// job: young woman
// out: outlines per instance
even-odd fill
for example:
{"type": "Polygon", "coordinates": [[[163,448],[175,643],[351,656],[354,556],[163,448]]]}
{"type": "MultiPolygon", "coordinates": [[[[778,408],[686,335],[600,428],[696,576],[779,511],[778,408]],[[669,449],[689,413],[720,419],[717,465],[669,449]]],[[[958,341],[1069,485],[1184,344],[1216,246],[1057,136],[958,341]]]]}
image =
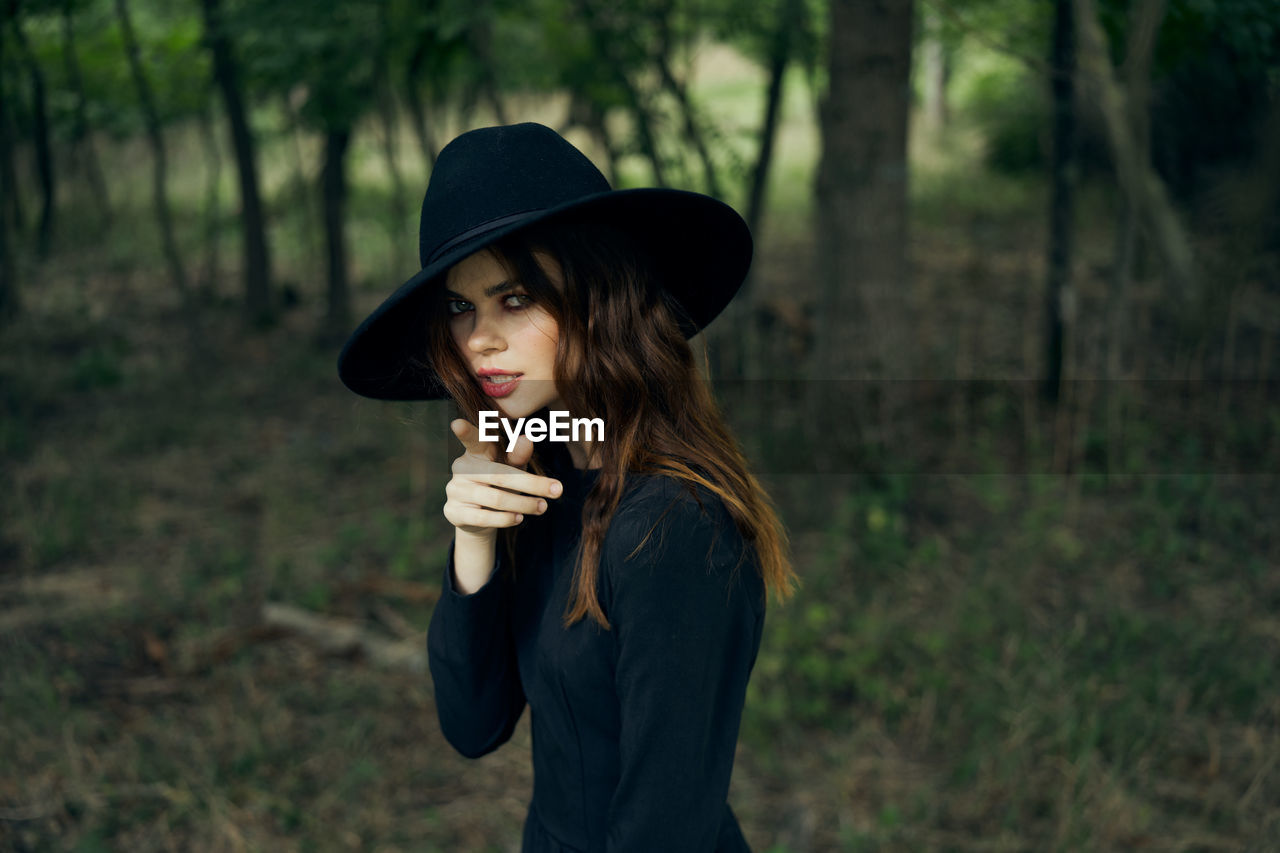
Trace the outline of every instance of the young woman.
{"type": "Polygon", "coordinates": [[[451,427],[464,446],[446,489],[445,516],[455,529],[442,592],[431,621],[427,646],[439,717],[445,737],[466,757],[482,756],[507,742],[527,704],[531,715],[535,788],[522,838],[524,851],[740,851],[748,848],[726,800],[746,687],[760,643],[767,590],[784,599],[795,582],[777,515],[746,464],[699,375],[687,339],[716,317],[738,289],[750,264],[751,240],[744,223],[730,208],[703,195],[664,189],[615,191],[583,155],[547,127],[525,124],[464,133],[441,152],[424,200],[420,232],[421,271],[384,302],[354,333],[339,359],[339,374],[352,391],[379,399],[453,398],[463,415],[451,427]],[[517,419],[550,421],[552,411],[603,422],[603,430],[558,441],[507,437],[517,419]],[[508,418],[496,441],[480,440],[481,418],[508,418]]]}

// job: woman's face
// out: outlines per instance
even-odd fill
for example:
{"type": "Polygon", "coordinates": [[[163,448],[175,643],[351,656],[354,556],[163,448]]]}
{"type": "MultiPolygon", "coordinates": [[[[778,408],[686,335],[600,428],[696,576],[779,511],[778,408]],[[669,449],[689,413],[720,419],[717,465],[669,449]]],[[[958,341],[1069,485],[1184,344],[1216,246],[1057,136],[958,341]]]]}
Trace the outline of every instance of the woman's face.
{"type": "MultiPolygon", "coordinates": [[[[485,395],[510,418],[521,418],[559,402],[554,371],[558,337],[558,324],[544,308],[532,302],[523,285],[513,279],[499,260],[487,249],[466,258],[448,270],[445,283],[450,332],[456,346],[485,395]]],[[[553,283],[561,283],[560,266],[549,256],[537,254],[536,259],[553,283]]]]}

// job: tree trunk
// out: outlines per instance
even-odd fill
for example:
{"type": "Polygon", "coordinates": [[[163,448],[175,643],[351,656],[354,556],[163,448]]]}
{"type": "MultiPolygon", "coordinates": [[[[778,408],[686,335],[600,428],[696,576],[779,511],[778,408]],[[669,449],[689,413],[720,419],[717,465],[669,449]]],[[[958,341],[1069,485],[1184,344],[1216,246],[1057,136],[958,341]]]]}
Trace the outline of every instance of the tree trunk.
{"type": "Polygon", "coordinates": [[[494,72],[495,64],[491,53],[493,13],[488,0],[472,0],[472,23],[469,36],[477,63],[478,75],[476,82],[480,92],[493,110],[496,121],[500,125],[509,124],[508,114],[499,92],[498,82],[494,72]]]}
{"type": "Polygon", "coordinates": [[[746,220],[753,234],[759,233],[779,116],[783,99],[785,73],[790,60],[793,33],[799,26],[804,14],[803,0],[784,0],[776,27],[769,60],[769,83],[766,99],[766,106],[760,133],[760,145],[749,188],[746,220]]]}
{"type": "Polygon", "coordinates": [[[103,224],[109,224],[111,220],[111,206],[104,174],[92,138],[87,115],[87,98],[84,88],[82,75],[75,48],[74,25],[71,0],[64,0],[62,7],[62,22],[63,48],[67,77],[73,91],[75,100],[73,116],[73,143],[82,162],[89,185],[89,189],[103,224]]]}
{"type": "Polygon", "coordinates": [[[586,112],[585,125],[591,135],[604,153],[609,180],[612,186],[617,187],[620,173],[620,163],[621,157],[608,127],[605,110],[597,103],[588,99],[585,105],[586,112]]]}
{"type": "Polygon", "coordinates": [[[1050,223],[1046,299],[1046,372],[1043,389],[1044,398],[1052,402],[1059,401],[1068,335],[1075,303],[1071,272],[1071,258],[1074,242],[1074,180],[1076,149],[1075,79],[1075,31],[1072,7],[1074,0],[1055,0],[1051,55],[1051,89],[1053,109],[1050,172],[1050,223]]]}
{"type": "Polygon", "coordinates": [[[379,116],[381,125],[383,154],[392,184],[391,215],[389,232],[392,253],[399,267],[404,261],[404,251],[409,242],[403,239],[404,226],[409,219],[408,191],[399,166],[396,148],[396,108],[389,89],[381,100],[379,107],[379,116]]]}
{"type": "Polygon", "coordinates": [[[685,139],[694,147],[703,168],[705,185],[709,194],[718,197],[722,195],[714,163],[707,147],[697,114],[684,83],[675,76],[670,63],[674,48],[670,26],[670,21],[674,13],[670,3],[664,3],[659,8],[659,14],[653,19],[659,33],[658,51],[655,60],[663,86],[674,98],[680,109],[685,139]]]}
{"type": "MultiPolygon", "coordinates": [[[[905,390],[901,380],[910,376],[906,249],[907,223],[907,140],[912,34],[912,7],[908,0],[830,0],[829,88],[820,112],[822,151],[817,180],[820,329],[813,380],[831,377],[874,380],[866,405],[878,418],[881,438],[887,442],[905,390]]],[[[841,394],[835,402],[846,408],[838,415],[868,427],[865,408],[855,405],[849,394],[841,394]]],[[[834,412],[815,403],[811,391],[810,406],[814,428],[828,427],[834,412]]],[[[811,389],[833,383],[812,380],[811,389]]]]}
{"type": "MultiPolygon", "coordinates": [[[[1195,264],[1187,235],[1170,200],[1164,183],[1151,166],[1149,152],[1140,146],[1131,123],[1132,107],[1123,87],[1115,78],[1106,43],[1106,37],[1098,21],[1092,0],[1076,0],[1075,20],[1080,42],[1079,56],[1081,65],[1095,89],[1120,184],[1132,203],[1136,205],[1161,255],[1178,296],[1187,303],[1193,297],[1196,277],[1195,264]]],[[[1162,13],[1162,7],[1156,6],[1152,11],[1162,13]]]]}
{"type": "MultiPolygon", "coordinates": [[[[1120,442],[1124,400],[1122,380],[1124,376],[1129,288],[1141,236],[1138,210],[1131,199],[1125,198],[1119,220],[1107,310],[1106,367],[1103,390],[1107,417],[1107,460],[1109,473],[1115,471],[1120,459],[1120,442]]],[[[1131,100],[1130,118],[1136,146],[1149,157],[1150,143],[1149,123],[1150,75],[1156,37],[1165,12],[1165,0],[1143,0],[1131,10],[1128,39],[1124,64],[1124,72],[1131,100]]]]}
{"type": "Polygon", "coordinates": [[[309,132],[304,125],[294,98],[286,94],[281,100],[282,111],[288,119],[288,133],[294,148],[293,160],[294,172],[290,180],[288,192],[292,195],[296,189],[298,199],[297,204],[298,241],[304,245],[305,267],[299,272],[305,280],[319,282],[325,277],[323,238],[323,213],[314,189],[313,180],[309,173],[307,151],[307,136],[309,132]]]}
{"type": "Polygon", "coordinates": [[[204,204],[204,229],[205,255],[201,275],[201,287],[207,297],[215,293],[219,276],[220,233],[221,229],[220,192],[222,157],[217,141],[215,111],[211,97],[205,109],[200,111],[199,118],[202,144],[206,157],[206,186],[204,204]]]}
{"type": "Polygon", "coordinates": [[[222,25],[222,0],[201,0],[206,34],[212,55],[214,79],[223,96],[239,178],[244,245],[245,309],[251,322],[258,324],[271,322],[275,313],[271,290],[270,260],[256,166],[255,145],[240,87],[239,74],[230,39],[222,25]]]}
{"type": "Polygon", "coordinates": [[[397,147],[398,114],[387,47],[394,37],[389,13],[384,6],[380,15],[381,35],[376,65],[377,106],[381,129],[383,155],[392,185],[392,193],[388,231],[390,243],[390,254],[398,269],[407,266],[405,255],[409,242],[402,238],[409,216],[408,191],[399,166],[397,147]]]}
{"type": "Polygon", "coordinates": [[[125,0],[115,0],[115,7],[130,70],[138,94],[153,155],[153,203],[162,239],[162,246],[172,281],[179,294],[181,312],[188,332],[191,361],[189,368],[202,371],[204,363],[204,343],[195,304],[191,297],[186,274],[176,245],[166,191],[167,166],[165,146],[161,126],[150,87],[140,60],[140,53],[125,0]]]}
{"type": "Polygon", "coordinates": [[[21,305],[19,285],[16,279],[16,263],[10,248],[7,216],[0,210],[0,328],[21,315],[21,305]]]}
{"type": "Polygon", "coordinates": [[[22,59],[28,70],[32,91],[33,125],[37,171],[41,193],[41,209],[37,233],[37,255],[42,259],[48,256],[54,227],[56,192],[54,166],[50,140],[44,76],[38,62],[31,51],[19,18],[15,11],[13,16],[12,27],[22,59]]]}
{"type": "Polygon", "coordinates": [[[589,0],[576,0],[576,10],[586,23],[594,44],[597,56],[610,70],[616,82],[622,90],[632,115],[641,149],[650,162],[653,173],[654,183],[660,186],[666,186],[665,168],[658,150],[650,108],[642,92],[630,77],[614,45],[619,36],[600,20],[600,10],[589,0]]]}
{"type": "Polygon", "coordinates": [[[718,197],[722,195],[715,167],[708,148],[694,108],[684,84],[676,78],[670,67],[669,61],[666,56],[658,56],[657,63],[660,75],[664,86],[672,95],[680,107],[685,138],[694,148],[703,167],[704,179],[708,194],[718,197]]]}
{"type": "MultiPolygon", "coordinates": [[[[6,65],[0,60],[0,205],[0,223],[7,219],[15,236],[24,229],[24,220],[14,154],[14,134],[5,105],[13,94],[5,87],[4,73],[6,65]]],[[[3,60],[4,42],[3,32],[11,20],[16,19],[16,9],[12,3],[0,2],[0,59],[3,60]]]]}
{"type": "Polygon", "coordinates": [[[665,167],[657,147],[651,112],[645,98],[623,68],[615,67],[615,77],[625,92],[640,141],[641,148],[650,162],[653,174],[654,183],[661,188],[667,186],[665,167]]]}
{"type": "MultiPolygon", "coordinates": [[[[8,203],[0,203],[0,327],[21,315],[21,300],[15,259],[9,239],[10,235],[11,207],[8,203]]],[[[12,165],[12,152],[7,105],[3,92],[4,44],[2,21],[0,21],[0,195],[6,200],[17,196],[12,165]]],[[[6,8],[2,17],[7,19],[9,12],[6,8]]]]}
{"type": "MultiPolygon", "coordinates": [[[[759,137],[759,147],[747,192],[746,222],[759,247],[767,186],[783,99],[785,74],[790,61],[795,32],[802,26],[805,12],[802,0],[783,0],[775,26],[769,57],[769,80],[763,117],[759,137]]],[[[716,378],[731,381],[758,378],[761,366],[770,362],[759,314],[755,309],[756,272],[750,271],[738,294],[726,309],[725,318],[712,332],[714,343],[711,351],[716,378]]]]}
{"type": "Polygon", "coordinates": [[[329,130],[326,135],[324,164],[321,178],[324,213],[324,224],[328,250],[328,307],[325,334],[336,341],[350,331],[350,298],[347,277],[347,256],[344,227],[347,189],[345,171],[345,157],[350,142],[351,130],[344,128],[329,130]]]}
{"type": "Polygon", "coordinates": [[[422,160],[431,169],[435,169],[435,145],[426,118],[426,107],[422,102],[422,94],[417,87],[417,79],[423,63],[426,58],[426,42],[413,49],[413,55],[404,74],[404,97],[413,126],[413,136],[417,136],[417,143],[422,151],[422,160]]]}

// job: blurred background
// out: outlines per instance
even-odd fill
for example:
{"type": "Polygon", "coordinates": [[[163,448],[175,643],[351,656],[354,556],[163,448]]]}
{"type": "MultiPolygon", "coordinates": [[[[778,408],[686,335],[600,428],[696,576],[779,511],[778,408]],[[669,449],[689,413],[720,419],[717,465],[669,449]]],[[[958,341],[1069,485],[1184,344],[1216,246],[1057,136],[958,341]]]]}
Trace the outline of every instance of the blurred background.
{"type": "Polygon", "coordinates": [[[771,608],[745,711],[730,800],[755,850],[1280,850],[1280,488],[1280,0],[460,0],[312,3],[289,0],[5,0],[0,44],[0,848],[8,850],[516,850],[531,786],[527,719],[503,750],[472,763],[442,741],[424,668],[424,633],[440,584],[449,531],[440,513],[451,448],[445,404],[380,403],[352,396],[336,379],[335,355],[355,323],[416,270],[417,209],[439,147],[470,127],[534,119],[564,132],[620,186],[665,185],[712,193],[740,209],[757,234],[756,264],[744,293],[698,344],[727,414],[788,525],[802,588],[788,604],[771,608]]]}

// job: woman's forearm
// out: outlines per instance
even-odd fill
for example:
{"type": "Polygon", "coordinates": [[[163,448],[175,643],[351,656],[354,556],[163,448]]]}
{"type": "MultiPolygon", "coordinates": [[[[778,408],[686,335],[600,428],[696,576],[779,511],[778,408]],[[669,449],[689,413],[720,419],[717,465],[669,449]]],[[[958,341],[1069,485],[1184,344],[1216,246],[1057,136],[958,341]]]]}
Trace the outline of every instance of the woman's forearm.
{"type": "Polygon", "coordinates": [[[491,576],[495,561],[496,541],[496,533],[492,532],[485,534],[471,534],[455,528],[454,563],[454,588],[461,594],[470,595],[485,585],[491,576]]]}

